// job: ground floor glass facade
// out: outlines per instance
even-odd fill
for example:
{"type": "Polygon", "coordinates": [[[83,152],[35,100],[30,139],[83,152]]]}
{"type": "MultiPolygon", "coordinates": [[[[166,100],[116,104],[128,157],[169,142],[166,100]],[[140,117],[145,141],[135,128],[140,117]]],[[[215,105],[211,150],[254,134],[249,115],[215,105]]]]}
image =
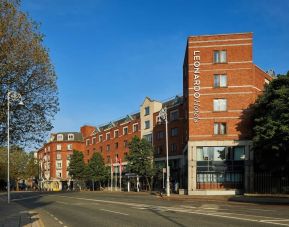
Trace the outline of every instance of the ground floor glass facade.
{"type": "Polygon", "coordinates": [[[243,188],[244,170],[245,148],[246,147],[242,146],[229,147],[221,146],[215,147],[211,146],[203,147],[197,147],[197,189],[210,189],[225,188],[223,189],[232,188],[243,188]]]}

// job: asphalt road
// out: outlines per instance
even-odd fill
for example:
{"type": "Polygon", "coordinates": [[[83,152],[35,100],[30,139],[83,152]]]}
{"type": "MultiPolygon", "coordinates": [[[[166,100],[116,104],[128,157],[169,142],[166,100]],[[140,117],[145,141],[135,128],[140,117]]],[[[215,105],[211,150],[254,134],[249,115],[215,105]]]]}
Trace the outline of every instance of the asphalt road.
{"type": "MultiPolygon", "coordinates": [[[[12,203],[22,207],[27,211],[37,213],[41,219],[45,226],[60,226],[64,227],[83,226],[164,226],[262,226],[289,226],[289,206],[281,205],[267,205],[249,204],[219,201],[207,201],[202,199],[178,200],[179,199],[169,200],[163,199],[154,195],[131,193],[90,192],[42,193],[28,193],[16,193],[12,194],[12,203]]],[[[2,205],[7,196],[2,194],[0,198],[2,205]]],[[[6,213],[10,210],[6,208],[6,213]]]]}

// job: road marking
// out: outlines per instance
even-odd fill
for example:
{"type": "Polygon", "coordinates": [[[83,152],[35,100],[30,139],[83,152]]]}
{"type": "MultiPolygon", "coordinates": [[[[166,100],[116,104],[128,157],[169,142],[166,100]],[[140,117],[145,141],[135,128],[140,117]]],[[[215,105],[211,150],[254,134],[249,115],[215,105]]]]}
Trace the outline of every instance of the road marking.
{"type": "MultiPolygon", "coordinates": [[[[55,201],[55,202],[60,204],[69,205],[69,203],[60,201],[55,201]]],[[[70,203],[70,205],[71,205],[71,204],[70,203]]]]}
{"type": "MultiPolygon", "coordinates": [[[[47,213],[57,221],[59,221],[57,222],[61,225],[63,225],[63,222],[61,221],[51,213],[47,211],[45,212],[47,213]]],[[[63,226],[66,227],[68,226],[63,226]]]]}
{"type": "Polygon", "coordinates": [[[271,221],[269,222],[274,221],[272,222],[276,221],[274,222],[279,221],[277,222],[282,221],[280,222],[284,221],[288,221],[289,223],[289,219],[283,219],[275,220],[277,219],[272,220],[268,220],[264,219],[266,220],[260,220],[263,222],[271,221]]]}
{"type": "Polygon", "coordinates": [[[100,210],[113,213],[119,214],[123,215],[128,216],[129,214],[119,212],[110,210],[102,209],[100,209],[100,210]]]}
{"type": "MultiPolygon", "coordinates": [[[[211,216],[223,218],[233,219],[247,221],[262,223],[269,223],[275,225],[289,226],[289,224],[279,223],[275,223],[281,220],[286,220],[284,219],[280,219],[272,217],[261,216],[246,214],[231,213],[217,212],[209,212],[203,209],[202,211],[195,211],[187,210],[176,207],[168,207],[151,205],[143,204],[132,203],[115,201],[92,199],[91,199],[80,197],[64,196],[56,195],[51,195],[49,196],[62,197],[66,197],[66,198],[90,201],[93,201],[105,203],[123,205],[132,206],[136,208],[141,207],[145,207],[149,209],[155,208],[159,209],[160,208],[164,209],[168,211],[173,211],[178,212],[195,214],[207,216],[211,216]],[[276,220],[275,222],[265,222],[263,221],[267,219],[260,219],[263,218],[270,218],[276,220]],[[237,217],[231,216],[233,215],[237,215],[237,217]],[[239,215],[244,217],[238,217],[238,215],[239,215]],[[247,216],[251,217],[251,218],[245,217],[247,216]],[[255,219],[253,219],[254,216],[255,219]]],[[[120,215],[120,212],[111,211],[109,210],[101,209],[101,210],[114,213],[119,213],[120,215]]],[[[129,214],[125,214],[121,213],[121,214],[125,215],[129,214]]]]}

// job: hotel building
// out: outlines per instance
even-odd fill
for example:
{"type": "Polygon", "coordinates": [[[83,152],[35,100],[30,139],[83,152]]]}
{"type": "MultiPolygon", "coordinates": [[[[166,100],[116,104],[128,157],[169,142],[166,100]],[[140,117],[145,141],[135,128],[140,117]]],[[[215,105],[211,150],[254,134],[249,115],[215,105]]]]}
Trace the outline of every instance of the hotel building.
{"type": "Polygon", "coordinates": [[[72,133],[75,139],[69,141],[69,133],[63,133],[53,134],[51,141],[38,151],[38,156],[41,161],[44,179],[61,181],[70,179],[66,172],[72,149],[83,151],[85,163],[89,161],[95,151],[101,153],[107,165],[112,164],[117,174],[119,164],[117,160],[121,159],[124,167],[127,163],[125,158],[129,151],[128,144],[134,136],[147,139],[153,145],[156,165],[163,167],[166,159],[166,134],[164,124],[159,122],[158,115],[160,110],[166,106],[168,117],[168,142],[170,173],[171,182],[178,182],[181,188],[185,189],[188,194],[234,194],[238,190],[249,190],[253,183],[253,154],[251,150],[252,140],[252,123],[250,119],[251,111],[250,107],[263,90],[265,84],[271,81],[272,77],[253,64],[252,41],[253,33],[237,33],[216,35],[190,36],[187,41],[183,67],[183,96],[177,96],[169,100],[161,102],[146,97],[140,107],[139,112],[131,114],[119,119],[97,127],[86,125],[80,128],[80,133],[72,133]],[[48,169],[46,157],[50,157],[50,170],[48,169]],[[59,134],[63,134],[63,140],[58,140],[59,134]],[[68,149],[69,144],[74,148],[68,149]],[[57,148],[61,143],[61,149],[57,148]]]}
{"type": "MultiPolygon", "coordinates": [[[[251,136],[250,105],[253,104],[264,88],[264,84],[268,83],[272,78],[253,63],[252,42],[252,33],[242,33],[238,34],[230,34],[195,36],[191,36],[188,38],[183,68],[183,94],[186,119],[185,120],[185,131],[187,144],[184,152],[187,158],[187,188],[189,194],[220,194],[219,189],[249,189],[251,184],[253,169],[252,161],[253,159],[251,136]]],[[[224,194],[229,192],[224,190],[224,194]]]]}
{"type": "Polygon", "coordinates": [[[71,178],[68,173],[67,168],[69,166],[70,158],[74,150],[78,150],[83,151],[84,147],[83,137],[81,133],[77,132],[62,132],[55,134],[51,134],[49,141],[41,148],[37,151],[37,157],[39,161],[39,168],[40,172],[39,176],[42,188],[53,190],[61,190],[63,185],[62,183],[66,181],[66,185],[69,185],[71,178]]]}

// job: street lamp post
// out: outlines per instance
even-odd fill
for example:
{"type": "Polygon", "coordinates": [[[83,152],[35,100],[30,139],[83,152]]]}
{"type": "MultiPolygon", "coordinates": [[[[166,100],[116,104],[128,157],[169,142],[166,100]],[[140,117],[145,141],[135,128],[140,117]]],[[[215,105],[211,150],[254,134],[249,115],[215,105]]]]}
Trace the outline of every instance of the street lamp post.
{"type": "Polygon", "coordinates": [[[168,125],[167,112],[167,108],[165,107],[166,108],[162,108],[158,115],[161,120],[165,121],[166,140],[166,174],[166,192],[167,196],[170,196],[170,185],[169,178],[170,172],[169,168],[168,155],[168,125]]]}
{"type": "Polygon", "coordinates": [[[8,205],[10,202],[10,131],[9,133],[10,125],[10,104],[11,100],[13,102],[19,101],[18,105],[24,105],[22,100],[22,96],[18,93],[14,91],[8,91],[7,96],[7,197],[8,205]]]}

